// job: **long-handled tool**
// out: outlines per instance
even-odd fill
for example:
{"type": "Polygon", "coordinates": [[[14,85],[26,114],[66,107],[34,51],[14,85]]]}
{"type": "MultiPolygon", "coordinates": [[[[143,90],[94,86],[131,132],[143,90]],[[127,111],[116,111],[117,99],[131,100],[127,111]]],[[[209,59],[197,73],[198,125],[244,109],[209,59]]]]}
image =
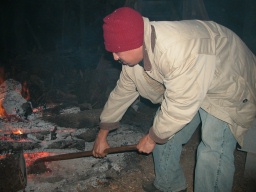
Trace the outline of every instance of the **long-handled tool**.
{"type": "MultiPolygon", "coordinates": [[[[37,159],[34,162],[34,164],[42,162],[57,161],[61,160],[76,159],[74,158],[88,157],[93,156],[92,151],[86,151],[82,152],[78,152],[63,154],[51,156],[49,156],[37,159]]],[[[110,148],[106,149],[104,152],[107,154],[117,153],[131,151],[135,151],[137,150],[136,145],[127,145],[129,146],[125,146],[110,148]]]]}

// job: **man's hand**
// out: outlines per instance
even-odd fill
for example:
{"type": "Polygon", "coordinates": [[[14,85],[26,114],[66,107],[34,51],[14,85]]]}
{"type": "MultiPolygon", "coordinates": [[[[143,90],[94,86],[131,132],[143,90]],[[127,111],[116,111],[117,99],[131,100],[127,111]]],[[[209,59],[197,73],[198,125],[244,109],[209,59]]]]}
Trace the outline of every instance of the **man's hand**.
{"type": "Polygon", "coordinates": [[[140,139],[139,143],[137,144],[137,148],[139,152],[146,153],[148,154],[152,152],[156,144],[155,141],[150,138],[149,134],[146,135],[140,139]]]}
{"type": "Polygon", "coordinates": [[[108,154],[104,153],[104,151],[105,149],[110,148],[110,147],[107,141],[107,136],[109,131],[107,130],[103,130],[101,128],[96,139],[94,145],[92,152],[94,157],[98,157],[99,158],[104,157],[108,154]]]}

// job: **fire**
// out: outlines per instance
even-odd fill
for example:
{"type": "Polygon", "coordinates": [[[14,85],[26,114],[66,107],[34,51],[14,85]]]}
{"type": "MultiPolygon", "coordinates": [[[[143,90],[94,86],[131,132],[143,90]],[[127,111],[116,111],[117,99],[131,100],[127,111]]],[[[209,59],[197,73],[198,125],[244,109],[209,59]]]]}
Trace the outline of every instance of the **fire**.
{"type": "Polygon", "coordinates": [[[46,152],[34,152],[32,153],[24,153],[24,157],[26,161],[26,165],[27,167],[33,164],[34,161],[39,158],[46,157],[52,155],[52,153],[46,152]]]}
{"type": "MultiPolygon", "coordinates": [[[[1,66],[0,69],[0,92],[1,90],[0,97],[0,118],[6,117],[9,115],[6,112],[5,108],[3,106],[3,102],[6,96],[6,93],[4,93],[10,91],[15,91],[20,93],[23,98],[27,101],[29,101],[31,98],[29,88],[27,81],[24,81],[21,86],[21,91],[20,88],[15,84],[10,86],[10,84],[8,87],[8,83],[6,83],[4,84],[4,79],[1,78],[1,66]],[[16,86],[16,89],[13,88],[13,86],[16,86]],[[2,85],[3,83],[4,85],[2,85]],[[12,88],[9,88],[10,87],[12,88]],[[3,92],[4,91],[6,92],[3,92]]],[[[12,82],[11,80],[10,82],[12,82]]]]}
{"type": "Polygon", "coordinates": [[[0,159],[2,159],[6,157],[5,155],[0,155],[0,159]]]}
{"type": "Polygon", "coordinates": [[[0,117],[4,117],[5,115],[5,111],[2,105],[2,101],[0,101],[0,117]]]}
{"type": "Polygon", "coordinates": [[[16,130],[18,131],[12,131],[12,133],[18,135],[22,134],[24,133],[20,130],[16,130]]]}
{"type": "MultiPolygon", "coordinates": [[[[46,157],[54,154],[55,153],[43,152],[34,152],[32,153],[25,153],[23,154],[26,162],[26,165],[27,167],[33,164],[33,163],[36,159],[46,157]]],[[[0,155],[0,159],[5,158],[6,158],[6,155],[0,155]]]]}

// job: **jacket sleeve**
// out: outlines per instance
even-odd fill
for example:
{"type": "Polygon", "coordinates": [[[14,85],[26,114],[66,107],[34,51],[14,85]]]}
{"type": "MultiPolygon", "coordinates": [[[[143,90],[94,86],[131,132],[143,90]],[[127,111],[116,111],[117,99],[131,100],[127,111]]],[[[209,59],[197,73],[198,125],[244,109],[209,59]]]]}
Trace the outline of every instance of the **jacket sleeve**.
{"type": "Polygon", "coordinates": [[[163,101],[160,109],[154,119],[154,123],[149,132],[152,139],[159,143],[164,143],[188,123],[189,123],[197,112],[206,95],[208,89],[213,78],[214,73],[215,69],[215,55],[199,54],[191,55],[185,59],[181,60],[181,59],[174,62],[168,57],[172,54],[167,52],[164,56],[165,60],[161,61],[164,62],[161,70],[163,71],[164,80],[164,84],[166,88],[163,101]]]}
{"type": "Polygon", "coordinates": [[[100,128],[110,130],[115,129],[119,127],[119,122],[128,108],[136,99],[139,95],[139,93],[137,92],[135,84],[131,78],[130,78],[125,69],[125,68],[129,66],[123,66],[119,79],[116,86],[110,94],[108,99],[100,116],[100,128]]]}

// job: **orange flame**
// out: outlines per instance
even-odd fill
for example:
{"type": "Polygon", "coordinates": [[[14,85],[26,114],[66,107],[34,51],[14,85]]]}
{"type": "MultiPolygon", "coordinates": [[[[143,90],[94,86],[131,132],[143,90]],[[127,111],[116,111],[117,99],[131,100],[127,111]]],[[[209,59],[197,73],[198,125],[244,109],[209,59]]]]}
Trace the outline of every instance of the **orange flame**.
{"type": "Polygon", "coordinates": [[[0,117],[4,117],[6,114],[4,109],[2,105],[2,101],[0,101],[0,117]]]}
{"type": "MultiPolygon", "coordinates": [[[[23,154],[26,162],[26,165],[27,167],[33,164],[33,163],[36,159],[46,157],[54,154],[55,153],[45,152],[34,152],[32,153],[25,153],[23,154]]],[[[0,159],[6,158],[6,155],[0,155],[0,159]]]]}
{"type": "Polygon", "coordinates": [[[24,153],[24,157],[26,162],[26,166],[30,166],[36,159],[46,157],[51,155],[53,153],[47,152],[34,152],[32,153],[24,153]]]}
{"type": "Polygon", "coordinates": [[[13,134],[16,134],[19,135],[24,133],[20,130],[16,130],[18,131],[12,131],[13,134]]]}

